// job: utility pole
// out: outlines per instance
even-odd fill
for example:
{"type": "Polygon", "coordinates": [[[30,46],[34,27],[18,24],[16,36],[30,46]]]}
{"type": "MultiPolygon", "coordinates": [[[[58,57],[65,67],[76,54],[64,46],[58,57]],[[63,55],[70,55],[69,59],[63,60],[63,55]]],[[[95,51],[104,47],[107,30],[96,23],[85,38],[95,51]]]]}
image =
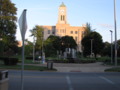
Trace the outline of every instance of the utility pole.
{"type": "Polygon", "coordinates": [[[44,38],[43,40],[44,36],[44,32],[42,30],[42,61],[43,65],[45,62],[44,58],[45,59],[44,57],[43,48],[43,42],[44,38]]]}
{"type": "Polygon", "coordinates": [[[33,63],[35,60],[35,30],[37,29],[33,29],[33,63]]]}
{"type": "Polygon", "coordinates": [[[113,34],[112,36],[113,31],[111,30],[110,29],[111,35],[111,65],[113,62],[112,58],[113,60],[113,34]]]}
{"type": "Polygon", "coordinates": [[[93,39],[89,39],[91,40],[91,58],[92,56],[92,50],[93,46],[92,43],[93,43],[93,39]]]}

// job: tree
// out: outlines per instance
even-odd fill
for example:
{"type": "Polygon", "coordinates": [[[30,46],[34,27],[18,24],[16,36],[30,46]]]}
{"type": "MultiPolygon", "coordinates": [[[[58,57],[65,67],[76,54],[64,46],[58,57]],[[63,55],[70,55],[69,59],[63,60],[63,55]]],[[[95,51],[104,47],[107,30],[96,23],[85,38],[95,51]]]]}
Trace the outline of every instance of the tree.
{"type": "Polygon", "coordinates": [[[17,19],[15,15],[16,15],[17,8],[15,7],[15,3],[14,5],[10,0],[0,0],[0,38],[2,38],[2,42],[4,43],[4,51],[7,51],[8,49],[12,49],[13,46],[17,45],[17,41],[15,40],[16,38],[15,39],[16,29],[16,23],[17,19]]]}
{"type": "Polygon", "coordinates": [[[44,44],[44,48],[46,56],[51,56],[56,55],[56,52],[60,50],[60,37],[51,35],[45,40],[44,44]]]}
{"type": "Polygon", "coordinates": [[[56,55],[56,52],[59,51],[60,53],[60,51],[64,52],[66,48],[72,48],[76,49],[77,45],[74,39],[72,38],[74,37],[68,36],[64,36],[60,38],[61,37],[51,35],[51,37],[50,35],[44,43],[45,52],[47,56],[54,55],[56,55]]]}
{"type": "Polygon", "coordinates": [[[92,28],[90,24],[91,23],[86,23],[86,25],[84,34],[85,36],[88,35],[91,31],[92,33],[92,28]]]}
{"type": "Polygon", "coordinates": [[[111,44],[109,42],[105,42],[104,45],[104,47],[101,53],[101,55],[106,56],[110,56],[111,54],[111,44]]]}
{"type": "Polygon", "coordinates": [[[25,42],[25,55],[29,55],[33,53],[33,46],[32,42],[31,42],[26,39],[25,42]]]}
{"type": "Polygon", "coordinates": [[[93,52],[95,55],[95,59],[96,57],[96,56],[98,53],[99,55],[104,46],[103,42],[102,37],[99,33],[95,32],[92,32],[90,33],[83,38],[82,42],[83,48],[84,46],[84,51],[83,51],[85,56],[92,54],[91,53],[91,39],[93,39],[92,46],[93,44],[92,48],[93,46],[93,52]]]}
{"type": "Polygon", "coordinates": [[[118,47],[118,52],[117,53],[119,58],[120,56],[120,40],[117,41],[118,47]]]}
{"type": "Polygon", "coordinates": [[[64,36],[62,37],[61,38],[61,48],[62,52],[64,52],[66,48],[72,48],[76,49],[77,45],[75,41],[72,36],[64,36]]]}
{"type": "Polygon", "coordinates": [[[43,39],[44,36],[43,35],[44,32],[43,31],[44,29],[40,26],[36,25],[31,31],[30,29],[31,35],[32,37],[33,35],[36,39],[36,42],[35,47],[36,51],[40,51],[39,52],[41,51],[43,47],[42,46],[44,40],[43,39]]]}

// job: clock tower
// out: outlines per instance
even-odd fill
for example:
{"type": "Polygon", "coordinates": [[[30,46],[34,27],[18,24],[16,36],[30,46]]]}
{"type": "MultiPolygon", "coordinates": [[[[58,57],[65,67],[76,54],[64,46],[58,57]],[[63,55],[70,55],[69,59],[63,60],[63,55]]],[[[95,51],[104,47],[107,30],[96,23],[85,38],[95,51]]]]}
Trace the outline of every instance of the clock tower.
{"type": "Polygon", "coordinates": [[[63,4],[65,3],[62,3],[59,8],[58,17],[58,23],[56,24],[67,24],[67,9],[65,5],[63,4]]]}

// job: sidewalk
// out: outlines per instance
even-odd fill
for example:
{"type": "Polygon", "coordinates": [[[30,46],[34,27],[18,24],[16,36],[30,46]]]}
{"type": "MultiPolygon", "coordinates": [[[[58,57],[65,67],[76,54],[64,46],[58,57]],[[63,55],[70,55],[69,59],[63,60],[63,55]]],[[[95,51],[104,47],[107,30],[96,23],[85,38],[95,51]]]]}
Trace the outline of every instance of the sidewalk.
{"type": "MultiPolygon", "coordinates": [[[[76,64],[72,63],[74,64],[70,63],[66,63],[68,64],[62,63],[53,63],[53,68],[57,69],[57,72],[104,72],[104,70],[112,67],[113,66],[103,65],[102,62],[96,62],[96,63],[82,64],[76,64]]],[[[28,65],[42,66],[47,66],[47,63],[43,64],[30,64],[28,65]]]]}
{"type": "Polygon", "coordinates": [[[112,66],[103,65],[101,62],[96,62],[96,63],[82,64],[56,64],[55,62],[54,67],[55,68],[56,68],[58,72],[104,72],[104,70],[112,67],[112,66]]]}

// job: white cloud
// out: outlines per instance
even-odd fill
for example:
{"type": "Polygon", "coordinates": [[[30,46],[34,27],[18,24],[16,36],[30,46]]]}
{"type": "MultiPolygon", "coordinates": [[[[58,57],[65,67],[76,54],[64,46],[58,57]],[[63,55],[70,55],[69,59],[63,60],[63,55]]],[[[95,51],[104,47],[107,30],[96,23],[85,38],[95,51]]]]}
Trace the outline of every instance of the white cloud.
{"type": "Polygon", "coordinates": [[[98,26],[100,26],[104,28],[113,28],[115,26],[108,24],[98,24],[98,26]]]}

